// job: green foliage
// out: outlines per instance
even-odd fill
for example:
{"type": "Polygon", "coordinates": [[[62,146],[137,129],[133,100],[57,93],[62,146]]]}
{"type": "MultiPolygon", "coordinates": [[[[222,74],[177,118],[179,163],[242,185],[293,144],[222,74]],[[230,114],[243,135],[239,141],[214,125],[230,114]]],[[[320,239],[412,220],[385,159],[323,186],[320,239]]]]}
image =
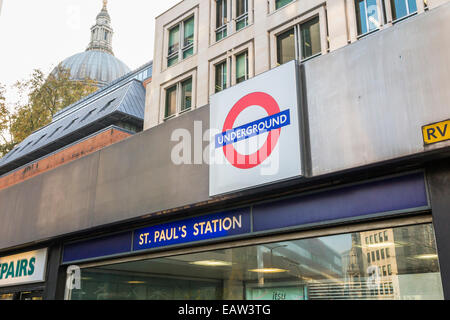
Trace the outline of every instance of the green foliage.
{"type": "Polygon", "coordinates": [[[2,156],[11,150],[12,150],[15,145],[11,140],[10,134],[9,134],[12,121],[12,114],[8,109],[5,102],[5,88],[0,84],[0,156],[2,156]]]}
{"type": "Polygon", "coordinates": [[[96,84],[95,80],[75,81],[70,80],[70,70],[64,68],[59,66],[56,71],[56,75],[49,75],[46,80],[42,71],[38,70],[34,70],[29,80],[16,82],[15,86],[18,90],[20,96],[27,96],[27,103],[20,103],[12,110],[6,106],[4,95],[5,89],[0,86],[0,132],[2,141],[0,141],[0,156],[4,155],[33,132],[51,122],[53,117],[58,111],[97,90],[96,84]]]}

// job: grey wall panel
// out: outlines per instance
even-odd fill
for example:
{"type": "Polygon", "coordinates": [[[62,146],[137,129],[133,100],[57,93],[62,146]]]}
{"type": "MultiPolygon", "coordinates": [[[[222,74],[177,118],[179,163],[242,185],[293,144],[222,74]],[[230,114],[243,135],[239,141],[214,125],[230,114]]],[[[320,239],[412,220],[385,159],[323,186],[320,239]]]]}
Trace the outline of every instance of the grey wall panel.
{"type": "Polygon", "coordinates": [[[171,142],[171,135],[174,130],[182,128],[189,130],[193,142],[194,121],[202,121],[204,129],[209,127],[209,107],[207,106],[186,114],[182,117],[174,119],[131,138],[125,143],[118,143],[102,151],[100,156],[94,215],[94,224],[99,225],[109,222],[122,220],[154,212],[191,204],[208,199],[208,165],[175,165],[171,160],[171,153],[173,146],[178,142],[171,142]]]}
{"type": "Polygon", "coordinates": [[[209,106],[205,106],[151,129],[72,162],[8,188],[0,191],[0,250],[30,242],[42,240],[111,223],[135,218],[152,213],[208,200],[208,168],[207,164],[197,165],[174,165],[171,160],[171,149],[179,142],[170,142],[173,130],[183,128],[190,132],[193,144],[194,121],[202,121],[203,128],[209,128],[209,106]]]}
{"type": "MultiPolygon", "coordinates": [[[[450,118],[450,39],[448,35],[450,28],[450,5],[445,5],[401,22],[391,27],[368,36],[344,48],[304,63],[308,112],[309,116],[312,174],[319,175],[418,153],[425,151],[422,138],[421,127],[426,124],[450,118]]],[[[430,147],[430,149],[449,145],[445,143],[430,147]]]]}

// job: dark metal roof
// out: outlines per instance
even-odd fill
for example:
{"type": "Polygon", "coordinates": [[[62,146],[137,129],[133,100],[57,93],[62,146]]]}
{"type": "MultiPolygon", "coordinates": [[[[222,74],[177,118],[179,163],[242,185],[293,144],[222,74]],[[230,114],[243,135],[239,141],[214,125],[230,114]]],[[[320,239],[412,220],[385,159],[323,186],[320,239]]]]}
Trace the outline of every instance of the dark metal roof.
{"type": "Polygon", "coordinates": [[[151,61],[136,69],[113,81],[106,86],[70,105],[59,111],[54,115],[53,119],[56,120],[60,116],[73,109],[79,108],[83,106],[83,103],[91,99],[91,98],[112,90],[117,87],[122,85],[132,79],[137,79],[141,81],[152,77],[152,70],[153,62],[151,61]]]}
{"type": "Polygon", "coordinates": [[[10,171],[58,149],[68,144],[81,139],[118,121],[125,120],[136,123],[143,123],[145,103],[145,90],[141,82],[133,78],[129,79],[124,79],[81,100],[58,113],[50,124],[35,131],[0,160],[0,175],[10,171]]]}

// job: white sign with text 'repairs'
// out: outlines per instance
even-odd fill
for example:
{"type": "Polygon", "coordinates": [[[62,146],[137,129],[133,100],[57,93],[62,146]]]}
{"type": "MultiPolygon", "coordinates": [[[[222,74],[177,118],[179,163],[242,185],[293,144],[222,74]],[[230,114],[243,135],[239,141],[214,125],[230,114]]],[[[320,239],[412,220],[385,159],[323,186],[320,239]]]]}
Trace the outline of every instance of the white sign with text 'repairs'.
{"type": "Polygon", "coordinates": [[[210,160],[209,175],[210,183],[209,192],[210,196],[228,193],[301,176],[302,172],[299,119],[297,63],[292,61],[214,95],[210,99],[210,160]]]}
{"type": "Polygon", "coordinates": [[[47,259],[47,249],[41,249],[37,250],[5,257],[0,257],[0,287],[45,281],[45,275],[47,259]]]}

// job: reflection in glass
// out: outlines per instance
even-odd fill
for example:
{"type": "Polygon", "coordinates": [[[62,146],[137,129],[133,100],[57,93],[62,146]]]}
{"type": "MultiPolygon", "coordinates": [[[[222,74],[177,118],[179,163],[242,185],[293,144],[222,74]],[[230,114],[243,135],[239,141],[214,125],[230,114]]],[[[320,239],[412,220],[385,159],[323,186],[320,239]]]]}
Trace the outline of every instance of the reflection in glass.
{"type": "Polygon", "coordinates": [[[169,35],[168,54],[168,66],[175,64],[178,60],[179,41],[179,26],[176,26],[169,31],[169,35]]]}
{"type": "Polygon", "coordinates": [[[317,238],[305,239],[219,250],[114,264],[82,269],[81,289],[72,291],[70,299],[205,299],[289,300],[362,299],[443,299],[442,287],[432,224],[403,227],[360,232],[317,238]],[[375,244],[367,244],[363,239],[370,236],[379,238],[380,233],[387,234],[389,241],[375,244]],[[377,260],[369,259],[373,253],[382,249],[391,254],[377,260]]]}
{"type": "Polygon", "coordinates": [[[280,65],[295,59],[295,31],[293,27],[291,29],[277,36],[277,63],[280,65]]]}
{"type": "Polygon", "coordinates": [[[227,62],[225,61],[215,66],[215,92],[219,92],[225,89],[227,85],[227,62]]]}
{"type": "Polygon", "coordinates": [[[364,34],[379,28],[380,26],[378,11],[377,4],[377,0],[355,0],[355,6],[356,10],[357,22],[358,35],[364,34]]]}
{"type": "Polygon", "coordinates": [[[320,35],[319,16],[312,19],[300,25],[301,35],[301,53],[302,59],[305,59],[320,53],[321,49],[320,39],[320,35]]]}
{"type": "Polygon", "coordinates": [[[175,114],[176,112],[176,99],[177,87],[176,85],[172,87],[171,87],[166,90],[166,104],[165,117],[168,117],[175,114]]]}
{"type": "Polygon", "coordinates": [[[184,31],[183,50],[183,59],[184,59],[192,55],[194,50],[193,46],[194,40],[194,17],[192,17],[184,21],[184,25],[183,27],[184,31]]]}
{"type": "Polygon", "coordinates": [[[278,9],[284,6],[293,1],[294,0],[276,0],[275,3],[275,8],[278,9]]]}
{"type": "Polygon", "coordinates": [[[191,108],[192,104],[192,78],[190,78],[181,83],[181,88],[182,100],[181,111],[186,110],[191,108]]]}
{"type": "Polygon", "coordinates": [[[216,41],[218,41],[226,37],[227,35],[227,21],[228,23],[227,14],[227,0],[216,0],[216,41]]]}
{"type": "Polygon", "coordinates": [[[236,0],[236,31],[238,31],[248,25],[248,0],[236,0]]]}
{"type": "Polygon", "coordinates": [[[414,13],[417,11],[417,7],[416,0],[391,0],[392,16],[394,21],[414,13]]]}
{"type": "Polygon", "coordinates": [[[248,79],[248,56],[247,52],[245,52],[241,54],[236,56],[236,83],[239,83],[244,81],[248,79]]]}

